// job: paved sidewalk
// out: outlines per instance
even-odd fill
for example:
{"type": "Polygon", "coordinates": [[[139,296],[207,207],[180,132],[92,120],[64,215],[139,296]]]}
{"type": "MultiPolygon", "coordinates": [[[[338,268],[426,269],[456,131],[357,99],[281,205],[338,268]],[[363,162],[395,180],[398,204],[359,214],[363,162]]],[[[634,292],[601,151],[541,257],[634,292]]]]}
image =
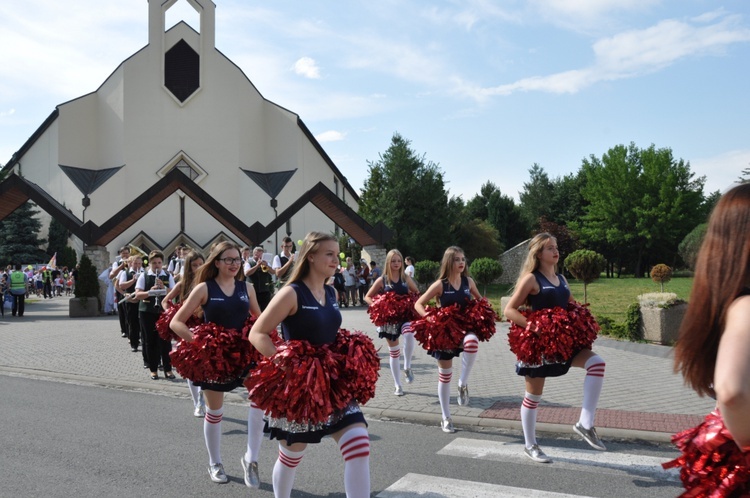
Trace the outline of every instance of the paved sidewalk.
{"type": "MultiPolygon", "coordinates": [[[[128,341],[120,337],[117,316],[73,319],[68,318],[68,298],[58,297],[51,300],[27,302],[25,317],[0,317],[0,374],[31,376],[69,382],[87,383],[123,389],[155,391],[178,396],[189,396],[185,381],[151,380],[142,366],[141,353],[132,353],[128,341]]],[[[671,348],[656,345],[628,343],[600,338],[593,348],[607,362],[605,380],[596,420],[597,429],[601,437],[668,441],[671,434],[697,424],[713,407],[712,400],[700,397],[683,385],[682,378],[672,372],[671,348]]],[[[521,431],[519,410],[524,391],[524,381],[514,373],[514,356],[509,350],[506,338],[508,325],[503,323],[490,343],[481,343],[476,363],[469,379],[470,403],[468,407],[457,406],[456,385],[460,372],[460,360],[454,361],[451,414],[457,428],[473,426],[503,428],[521,431]]],[[[416,380],[411,384],[403,384],[406,395],[399,398],[393,394],[393,382],[388,365],[388,350],[385,341],[378,338],[364,308],[347,308],[342,310],[344,328],[363,331],[373,338],[381,358],[381,373],[375,397],[364,408],[367,415],[375,418],[411,421],[438,425],[441,417],[437,394],[437,363],[417,345],[412,365],[416,380]]],[[[574,368],[564,377],[548,379],[538,415],[538,430],[573,434],[572,426],[579,418],[584,370],[574,368]]],[[[232,392],[227,402],[242,402],[244,388],[232,392]]]]}

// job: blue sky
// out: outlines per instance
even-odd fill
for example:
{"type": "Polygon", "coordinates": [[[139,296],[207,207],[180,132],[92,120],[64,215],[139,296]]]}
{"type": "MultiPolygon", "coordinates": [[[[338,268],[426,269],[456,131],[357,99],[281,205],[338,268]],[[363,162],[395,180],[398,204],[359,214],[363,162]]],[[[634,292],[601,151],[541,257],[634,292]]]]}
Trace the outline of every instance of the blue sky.
{"type": "MultiPolygon", "coordinates": [[[[358,1],[288,1],[216,0],[216,47],[242,69],[264,97],[298,114],[358,192],[367,176],[367,161],[377,161],[396,131],[410,141],[413,149],[441,167],[450,193],[470,200],[488,180],[516,199],[533,163],[538,163],[553,177],[576,172],[585,156],[600,156],[613,146],[633,142],[640,147],[670,147],[676,157],[690,162],[693,173],[707,176],[706,191],[726,190],[750,162],[750,2],[701,0],[358,1]]],[[[0,163],[6,163],[57,105],[95,90],[121,62],[147,44],[147,0],[76,0],[74,4],[57,0],[0,1],[0,163]]],[[[186,0],[180,0],[168,11],[167,27],[182,19],[197,27],[197,16],[186,0]]]]}

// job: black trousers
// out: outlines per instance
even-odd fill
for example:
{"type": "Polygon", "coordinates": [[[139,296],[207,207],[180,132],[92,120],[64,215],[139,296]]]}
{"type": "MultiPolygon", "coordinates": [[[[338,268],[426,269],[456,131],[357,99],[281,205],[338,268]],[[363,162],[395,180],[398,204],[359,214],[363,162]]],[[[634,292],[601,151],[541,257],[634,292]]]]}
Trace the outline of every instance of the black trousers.
{"type": "Polygon", "coordinates": [[[262,311],[264,311],[270,302],[272,295],[270,292],[263,292],[261,293],[257,293],[256,295],[261,312],[262,311]]]}
{"type": "Polygon", "coordinates": [[[46,297],[53,298],[51,282],[47,281],[44,281],[43,286],[43,292],[44,298],[48,298],[46,297]]]}
{"type": "Polygon", "coordinates": [[[151,372],[157,372],[160,358],[165,372],[168,372],[172,370],[169,354],[172,348],[171,340],[165,340],[161,339],[155,327],[156,322],[160,315],[159,313],[139,312],[140,325],[145,337],[144,349],[146,353],[149,368],[151,372]]]}
{"type": "Polygon", "coordinates": [[[140,341],[141,331],[138,307],[139,303],[125,303],[124,305],[127,322],[127,326],[129,341],[132,348],[138,348],[140,341]]]}
{"type": "Polygon", "coordinates": [[[12,307],[12,315],[15,316],[18,314],[18,316],[23,316],[25,308],[25,295],[22,294],[20,295],[11,294],[13,298],[12,307]]]}
{"type": "MultiPolygon", "coordinates": [[[[129,328],[127,318],[127,312],[126,307],[127,303],[123,302],[121,304],[117,304],[117,310],[119,322],[120,324],[121,334],[127,337],[129,333],[129,328]]],[[[118,292],[116,292],[116,298],[118,303],[122,300],[124,296],[118,292]]]]}

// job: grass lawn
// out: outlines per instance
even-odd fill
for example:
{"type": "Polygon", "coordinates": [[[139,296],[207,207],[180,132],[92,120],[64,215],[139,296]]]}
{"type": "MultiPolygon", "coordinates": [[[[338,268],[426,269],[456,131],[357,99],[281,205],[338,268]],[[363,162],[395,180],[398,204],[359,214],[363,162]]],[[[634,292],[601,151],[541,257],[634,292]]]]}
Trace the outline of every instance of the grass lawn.
{"type": "MultiPolygon", "coordinates": [[[[593,315],[607,317],[618,323],[624,321],[627,307],[636,300],[638,295],[645,293],[660,292],[660,286],[649,278],[643,278],[637,279],[630,276],[624,276],[620,278],[601,278],[587,286],[587,297],[593,315]]],[[[664,292],[672,292],[677,294],[678,298],[688,301],[693,281],[693,277],[676,277],[664,285],[664,292]]],[[[500,297],[508,295],[511,286],[505,285],[490,285],[487,289],[487,296],[495,309],[500,312],[500,297]]],[[[571,291],[576,300],[583,301],[584,287],[582,283],[575,280],[569,280],[571,291]]],[[[484,292],[483,286],[479,285],[480,292],[484,292]]]]}

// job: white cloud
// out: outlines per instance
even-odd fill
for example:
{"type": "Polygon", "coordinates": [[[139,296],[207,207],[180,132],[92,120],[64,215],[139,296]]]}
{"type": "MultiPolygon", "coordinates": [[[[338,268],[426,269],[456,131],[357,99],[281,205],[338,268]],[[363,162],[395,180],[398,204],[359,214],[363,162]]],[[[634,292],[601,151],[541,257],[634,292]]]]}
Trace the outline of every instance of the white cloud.
{"type": "Polygon", "coordinates": [[[293,67],[294,72],[299,75],[312,79],[320,79],[320,70],[315,60],[309,57],[302,57],[296,61],[293,67]]]}
{"type": "Polygon", "coordinates": [[[630,30],[595,42],[593,46],[596,61],[589,67],[561,72],[546,76],[535,76],[522,79],[512,83],[489,88],[467,88],[467,95],[478,99],[495,95],[507,95],[521,91],[541,91],[551,93],[575,93],[599,82],[634,77],[654,72],[671,65],[684,58],[721,54],[729,44],[750,42],[750,29],[737,25],[737,18],[729,16],[708,26],[698,26],[672,19],[662,21],[651,27],[640,30],[630,30]]]}
{"type": "Polygon", "coordinates": [[[341,141],[345,139],[347,133],[333,130],[329,130],[316,135],[315,137],[318,141],[322,143],[329,142],[341,141]]]}
{"type": "Polygon", "coordinates": [[[732,187],[741,175],[743,170],[750,167],[750,149],[741,149],[728,151],[712,157],[693,159],[690,160],[691,170],[698,176],[706,176],[705,194],[718,190],[723,192],[732,187]]]}
{"type": "Polygon", "coordinates": [[[11,116],[16,113],[14,108],[12,108],[6,111],[0,111],[0,118],[11,116]]]}

